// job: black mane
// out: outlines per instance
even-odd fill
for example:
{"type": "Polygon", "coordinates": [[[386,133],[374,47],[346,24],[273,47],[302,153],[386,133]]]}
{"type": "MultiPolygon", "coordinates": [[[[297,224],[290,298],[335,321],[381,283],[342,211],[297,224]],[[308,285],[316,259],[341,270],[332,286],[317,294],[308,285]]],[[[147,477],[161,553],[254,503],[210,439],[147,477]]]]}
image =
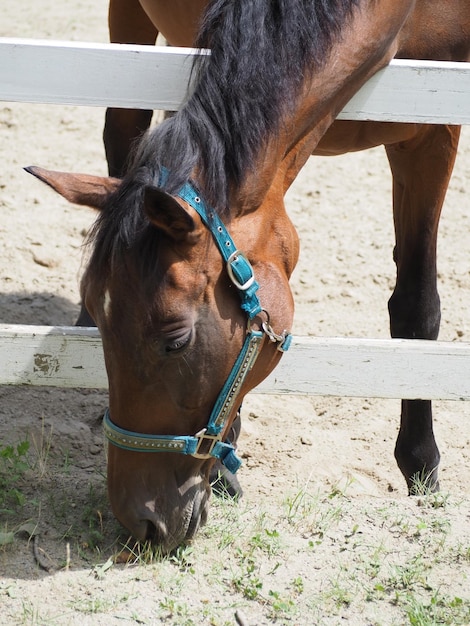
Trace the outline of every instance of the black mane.
{"type": "Polygon", "coordinates": [[[165,165],[172,174],[166,187],[170,193],[178,190],[196,168],[201,191],[209,202],[220,211],[227,207],[230,190],[238,188],[254,165],[268,138],[276,133],[285,115],[294,104],[299,91],[306,78],[323,64],[334,41],[358,0],[213,0],[209,4],[197,42],[197,47],[210,49],[211,53],[195,60],[195,88],[190,98],[176,116],[158,127],[146,138],[137,157],[137,167],[143,164],[165,165]]]}
{"type": "Polygon", "coordinates": [[[117,198],[111,204],[113,209],[102,213],[94,232],[101,262],[111,257],[119,239],[125,248],[141,239],[144,230],[148,230],[148,222],[142,212],[142,185],[159,183],[160,166],[165,166],[171,174],[163,187],[170,193],[176,193],[197,169],[197,185],[205,198],[218,212],[228,209],[230,192],[238,187],[253,168],[268,139],[275,135],[292,107],[305,80],[326,61],[330,50],[346,21],[360,0],[212,0],[207,9],[197,43],[199,48],[210,49],[211,53],[197,57],[193,70],[194,90],[180,111],[144,137],[117,198]]]}

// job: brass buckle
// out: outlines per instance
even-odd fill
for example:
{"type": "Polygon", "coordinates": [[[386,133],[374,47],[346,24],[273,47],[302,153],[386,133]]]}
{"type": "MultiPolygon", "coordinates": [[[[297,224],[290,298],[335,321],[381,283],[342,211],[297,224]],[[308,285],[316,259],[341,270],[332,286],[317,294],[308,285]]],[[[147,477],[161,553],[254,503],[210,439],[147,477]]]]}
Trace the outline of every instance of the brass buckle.
{"type": "Polygon", "coordinates": [[[212,452],[216,444],[222,440],[220,433],[216,435],[206,435],[207,428],[204,428],[195,435],[198,440],[197,446],[195,452],[190,456],[200,459],[206,459],[213,458],[212,452]],[[205,452],[200,452],[201,447],[205,442],[209,442],[208,445],[208,450],[205,452]]]}

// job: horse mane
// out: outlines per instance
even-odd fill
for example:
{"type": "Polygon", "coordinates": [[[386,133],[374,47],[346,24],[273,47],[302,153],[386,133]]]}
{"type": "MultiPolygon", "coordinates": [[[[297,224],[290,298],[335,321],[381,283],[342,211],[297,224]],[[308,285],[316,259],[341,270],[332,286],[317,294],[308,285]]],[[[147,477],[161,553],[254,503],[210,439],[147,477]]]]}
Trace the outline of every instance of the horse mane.
{"type": "Polygon", "coordinates": [[[154,175],[157,180],[159,165],[165,165],[171,174],[165,186],[169,193],[174,193],[197,171],[197,180],[201,193],[216,210],[222,211],[229,206],[230,192],[239,187],[253,168],[268,139],[276,134],[286,116],[292,108],[305,80],[326,61],[332,45],[358,0],[213,0],[206,9],[196,46],[210,51],[210,55],[202,55],[195,59],[193,68],[195,89],[177,115],[155,128],[143,141],[134,163],[139,168],[143,163],[152,164],[157,169],[154,175]]]}
{"type": "Polygon", "coordinates": [[[148,184],[159,185],[170,193],[175,193],[197,172],[197,187],[208,203],[218,212],[228,211],[230,194],[242,184],[271,137],[275,136],[292,108],[305,81],[326,62],[330,50],[346,21],[361,0],[212,0],[206,9],[196,46],[211,51],[195,58],[193,69],[193,91],[177,114],[156,127],[141,140],[117,198],[110,203],[110,209],[102,213],[91,236],[99,244],[101,261],[111,258],[117,238],[127,248],[137,241],[141,244],[143,232],[151,227],[142,210],[142,186],[148,184]],[[162,165],[170,174],[163,185],[159,180],[162,165]]]}

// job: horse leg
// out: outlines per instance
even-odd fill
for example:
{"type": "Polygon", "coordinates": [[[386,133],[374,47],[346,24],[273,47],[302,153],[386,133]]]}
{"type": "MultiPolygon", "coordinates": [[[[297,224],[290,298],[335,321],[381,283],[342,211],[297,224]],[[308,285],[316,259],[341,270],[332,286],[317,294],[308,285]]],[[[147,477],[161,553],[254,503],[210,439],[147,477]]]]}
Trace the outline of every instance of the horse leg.
{"type": "MultiPolygon", "coordinates": [[[[390,326],[392,338],[437,339],[440,322],[440,302],[437,290],[436,245],[440,214],[456,156],[460,130],[458,126],[421,126],[413,138],[403,142],[385,146],[393,176],[393,198],[396,241],[394,255],[397,271],[396,287],[389,301],[390,326]]],[[[423,483],[433,490],[438,490],[438,466],[440,457],[433,433],[431,400],[402,400],[401,422],[394,455],[406,480],[410,494],[417,492],[423,483]]]]}
{"type": "Polygon", "coordinates": [[[105,122],[103,134],[103,139],[104,143],[109,175],[115,177],[120,178],[125,174],[127,166],[129,154],[136,139],[141,136],[150,125],[153,112],[148,110],[138,110],[111,108],[107,108],[105,115],[105,122]]]}
{"type": "MultiPolygon", "coordinates": [[[[143,110],[108,108],[105,115],[105,122],[103,137],[108,168],[110,176],[122,177],[125,172],[129,154],[133,143],[149,127],[153,112],[149,110],[143,110]]],[[[110,0],[108,18],[110,39],[111,43],[127,43],[147,45],[155,45],[158,31],[145,12],[138,0],[110,0]]]]}

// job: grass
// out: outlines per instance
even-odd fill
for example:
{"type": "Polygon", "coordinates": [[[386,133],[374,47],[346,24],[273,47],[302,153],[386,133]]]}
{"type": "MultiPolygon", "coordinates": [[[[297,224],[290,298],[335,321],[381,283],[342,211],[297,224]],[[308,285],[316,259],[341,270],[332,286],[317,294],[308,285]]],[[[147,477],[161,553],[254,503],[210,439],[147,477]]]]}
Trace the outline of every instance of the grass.
{"type": "Polygon", "coordinates": [[[61,451],[52,452],[53,432],[45,427],[43,420],[40,432],[17,443],[7,444],[0,442],[0,546],[18,545],[23,539],[31,540],[47,531],[51,521],[58,535],[58,541],[65,545],[56,567],[69,565],[69,551],[72,544],[75,558],[92,562],[101,556],[101,551],[109,549],[108,531],[110,526],[116,531],[117,525],[110,513],[106,492],[104,475],[94,471],[85,485],[78,485],[69,467],[69,453],[61,451]]]}
{"type": "Polygon", "coordinates": [[[51,433],[45,432],[32,446],[26,441],[0,448],[1,499],[8,504],[8,523],[0,535],[0,563],[14,563],[17,550],[28,547],[24,539],[38,533],[42,540],[46,519],[55,526],[55,543],[51,543],[60,576],[75,572],[80,581],[64,600],[63,615],[24,595],[21,581],[3,585],[0,579],[0,603],[7,602],[11,624],[79,624],[85,615],[100,625],[116,615],[119,623],[144,624],[159,622],[177,626],[197,624],[219,626],[234,625],[235,615],[246,615],[245,623],[328,626],[348,621],[353,624],[426,626],[470,624],[470,539],[462,520],[468,520],[468,503],[454,501],[448,494],[434,493],[422,488],[418,497],[392,499],[351,497],[348,493],[353,483],[346,481],[323,490],[308,481],[298,485],[280,499],[266,498],[260,503],[245,498],[236,503],[227,497],[213,500],[209,520],[195,541],[165,556],[152,545],[121,539],[119,528],[110,514],[105,491],[105,478],[98,468],[77,491],[72,456],[54,450],[51,433]],[[36,469],[38,474],[34,489],[27,490],[36,469]]]}
{"type": "Polygon", "coordinates": [[[23,506],[25,502],[25,497],[22,488],[22,480],[29,467],[27,460],[27,455],[30,445],[28,440],[25,440],[13,445],[0,444],[0,514],[4,515],[12,512],[15,508],[23,506]]]}

